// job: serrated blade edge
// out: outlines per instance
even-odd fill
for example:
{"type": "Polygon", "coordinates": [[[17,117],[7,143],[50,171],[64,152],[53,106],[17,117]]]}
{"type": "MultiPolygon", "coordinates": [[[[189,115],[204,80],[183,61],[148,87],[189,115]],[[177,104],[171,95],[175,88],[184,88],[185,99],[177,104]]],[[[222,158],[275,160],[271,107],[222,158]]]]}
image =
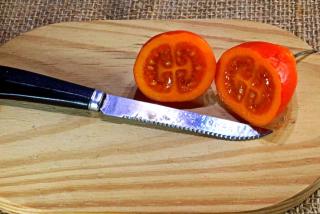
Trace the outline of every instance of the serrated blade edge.
{"type": "Polygon", "coordinates": [[[127,119],[153,125],[157,125],[174,129],[178,129],[189,132],[192,132],[196,134],[204,135],[226,140],[249,140],[259,138],[271,133],[273,131],[267,129],[255,128],[247,124],[232,121],[183,110],[176,109],[155,104],[135,100],[108,94],[105,99],[100,110],[104,115],[127,119]]]}

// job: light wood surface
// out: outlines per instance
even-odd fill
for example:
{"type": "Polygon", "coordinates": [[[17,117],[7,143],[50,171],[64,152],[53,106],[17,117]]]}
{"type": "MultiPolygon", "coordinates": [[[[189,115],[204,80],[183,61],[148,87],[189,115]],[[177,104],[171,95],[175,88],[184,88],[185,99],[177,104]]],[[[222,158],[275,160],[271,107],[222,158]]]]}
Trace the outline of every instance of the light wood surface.
{"type": "MultiPolygon", "coordinates": [[[[102,118],[97,114],[79,110],[16,101],[0,100],[0,209],[16,213],[95,212],[220,212],[256,211],[254,213],[272,213],[281,212],[299,203],[319,187],[320,157],[320,135],[319,131],[320,105],[320,55],[311,55],[298,62],[299,82],[295,95],[286,112],[270,126],[276,131],[271,135],[260,140],[243,142],[229,142],[203,137],[125,124],[102,118]]],[[[139,99],[144,99],[137,91],[133,79],[132,69],[135,58],[142,44],[152,36],[161,32],[177,29],[189,30],[204,36],[213,48],[218,59],[224,50],[242,42],[252,40],[263,40],[288,46],[294,53],[303,50],[310,49],[309,45],[290,34],[273,26],[250,22],[226,20],[173,20],[169,21],[97,21],[86,23],[63,23],[46,26],[24,34],[0,47],[0,64],[21,68],[104,90],[112,94],[139,99]]],[[[204,97],[189,105],[182,106],[191,110],[231,119],[235,119],[216,103],[214,84],[204,97]]]]}

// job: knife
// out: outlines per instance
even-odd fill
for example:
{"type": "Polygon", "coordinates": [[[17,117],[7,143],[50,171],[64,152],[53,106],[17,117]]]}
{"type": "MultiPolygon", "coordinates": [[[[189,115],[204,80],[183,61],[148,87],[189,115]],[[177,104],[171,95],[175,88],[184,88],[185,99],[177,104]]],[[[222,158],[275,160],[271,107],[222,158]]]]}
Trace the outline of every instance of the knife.
{"type": "Polygon", "coordinates": [[[247,124],[232,121],[187,111],[135,100],[109,94],[99,90],[57,79],[47,76],[11,67],[0,66],[0,98],[9,99],[30,101],[89,110],[92,111],[100,111],[103,115],[137,121],[139,123],[145,123],[154,126],[163,126],[175,130],[179,130],[226,140],[244,140],[257,139],[273,132],[267,129],[254,127],[247,124]]]}

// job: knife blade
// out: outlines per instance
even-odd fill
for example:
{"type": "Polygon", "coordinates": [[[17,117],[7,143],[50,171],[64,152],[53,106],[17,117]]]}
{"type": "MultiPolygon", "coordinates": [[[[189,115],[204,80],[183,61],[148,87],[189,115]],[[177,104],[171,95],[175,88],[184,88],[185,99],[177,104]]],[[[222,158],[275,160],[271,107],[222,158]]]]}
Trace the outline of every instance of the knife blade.
{"type": "Polygon", "coordinates": [[[56,105],[65,106],[101,112],[104,115],[151,125],[156,127],[161,126],[171,130],[181,130],[185,132],[190,132],[195,134],[208,136],[226,140],[247,140],[256,139],[272,133],[272,130],[261,128],[253,127],[247,124],[210,116],[189,111],[181,110],[160,105],[108,94],[99,90],[35,73],[15,68],[0,66],[0,98],[25,100],[56,105]]]}
{"type": "Polygon", "coordinates": [[[247,140],[259,138],[272,133],[271,130],[259,128],[255,128],[247,124],[232,121],[193,112],[189,111],[181,110],[160,105],[139,101],[109,94],[105,94],[101,91],[96,90],[93,95],[91,103],[101,103],[99,104],[91,104],[91,106],[96,106],[91,110],[99,110],[103,115],[130,120],[134,120],[142,123],[149,124],[190,132],[201,135],[204,135],[226,140],[247,140]]]}

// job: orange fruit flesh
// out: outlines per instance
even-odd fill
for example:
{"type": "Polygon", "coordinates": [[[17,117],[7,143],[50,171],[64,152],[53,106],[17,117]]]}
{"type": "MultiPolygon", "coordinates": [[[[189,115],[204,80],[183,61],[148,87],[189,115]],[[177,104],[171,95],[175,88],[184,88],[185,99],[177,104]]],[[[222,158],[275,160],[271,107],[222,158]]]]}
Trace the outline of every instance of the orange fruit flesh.
{"type": "Polygon", "coordinates": [[[253,125],[258,126],[264,126],[270,123],[277,115],[281,102],[281,82],[278,73],[267,60],[263,58],[256,52],[246,48],[237,47],[225,52],[219,60],[218,65],[216,79],[216,85],[219,96],[229,109],[253,125]]]}
{"type": "Polygon", "coordinates": [[[211,49],[204,39],[194,34],[187,32],[177,32],[177,34],[172,33],[162,34],[156,37],[144,45],[144,46],[140,52],[134,67],[134,73],[136,82],[140,90],[149,98],[157,101],[172,102],[179,102],[192,100],[201,95],[209,88],[213,80],[215,73],[215,59],[211,49]]]}

